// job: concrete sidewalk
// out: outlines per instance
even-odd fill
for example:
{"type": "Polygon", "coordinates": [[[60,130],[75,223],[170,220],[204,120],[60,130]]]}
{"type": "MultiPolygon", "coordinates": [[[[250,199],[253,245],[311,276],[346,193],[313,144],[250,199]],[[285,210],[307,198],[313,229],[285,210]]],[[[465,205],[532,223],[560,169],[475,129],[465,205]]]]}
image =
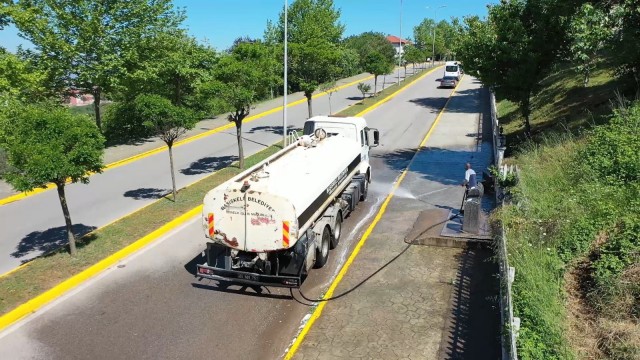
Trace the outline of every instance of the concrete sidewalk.
{"type": "MultiPolygon", "coordinates": [[[[464,248],[432,247],[405,244],[405,237],[411,231],[418,216],[424,210],[433,209],[434,213],[442,213],[442,209],[458,209],[464,192],[459,185],[463,178],[465,162],[471,161],[479,176],[489,164],[492,157],[490,131],[487,127],[478,134],[484,122],[490,125],[489,116],[481,116],[488,108],[488,94],[474,78],[465,77],[441,118],[427,144],[428,148],[418,153],[408,173],[382,218],[334,293],[338,295],[358,285],[368,276],[384,266],[383,270],[350,294],[327,303],[322,314],[309,331],[293,359],[499,359],[499,313],[493,299],[497,299],[496,267],[489,260],[492,251],[474,246],[464,248]],[[404,251],[396,260],[388,264],[394,257],[404,251]]],[[[405,167],[413,149],[383,155],[386,161],[401,168],[405,167]]],[[[438,111],[429,99],[416,99],[415,103],[431,111],[438,111]]],[[[304,294],[312,299],[320,294],[304,294]]]]}
{"type": "MultiPolygon", "coordinates": [[[[165,146],[164,142],[156,137],[152,137],[127,144],[123,144],[111,146],[105,149],[104,156],[104,163],[109,164],[121,160],[161,147],[165,146]]],[[[225,115],[221,115],[211,119],[201,120],[194,128],[186,133],[181,139],[185,139],[228,124],[225,115]]],[[[278,97],[273,99],[261,102],[255,105],[251,112],[250,117],[279,107],[283,105],[283,97],[278,97]]],[[[393,73],[387,76],[387,80],[383,84],[382,76],[379,77],[378,86],[378,92],[395,84],[397,80],[397,67],[393,73]]],[[[336,81],[336,87],[351,83],[357,81],[366,79],[372,75],[365,73],[336,81]]],[[[13,195],[18,193],[8,184],[0,179],[0,199],[13,195]]],[[[304,94],[300,92],[288,94],[287,103],[289,104],[304,99],[304,94]]],[[[407,66],[407,74],[410,76],[416,73],[411,66],[407,66]]],[[[427,64],[426,69],[430,69],[430,64],[427,64]]],[[[419,70],[425,70],[418,67],[416,68],[419,70]]],[[[436,66],[441,65],[436,62],[436,66]]],[[[368,80],[368,82],[373,82],[373,80],[368,80]]],[[[317,95],[321,91],[316,91],[317,95]]]]}

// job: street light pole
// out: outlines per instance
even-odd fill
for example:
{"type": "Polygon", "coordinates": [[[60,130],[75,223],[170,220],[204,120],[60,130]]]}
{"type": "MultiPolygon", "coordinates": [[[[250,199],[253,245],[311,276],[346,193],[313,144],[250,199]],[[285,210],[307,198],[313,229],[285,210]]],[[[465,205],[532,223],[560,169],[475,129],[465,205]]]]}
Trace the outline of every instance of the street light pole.
{"type": "Polygon", "coordinates": [[[287,103],[288,81],[287,76],[288,70],[287,47],[287,43],[288,13],[288,0],[285,0],[284,3],[285,8],[284,11],[284,86],[283,109],[283,147],[287,145],[287,103]]]}
{"type": "Polygon", "coordinates": [[[444,5],[434,8],[434,17],[433,36],[433,44],[432,53],[433,51],[432,58],[432,68],[435,64],[435,39],[437,15],[437,9],[446,7],[446,5],[444,5]]]}
{"type": "Polygon", "coordinates": [[[400,69],[402,66],[402,56],[403,52],[402,41],[402,0],[400,0],[400,40],[399,38],[400,45],[400,49],[398,55],[399,68],[398,69],[398,87],[400,84],[400,69]]]}

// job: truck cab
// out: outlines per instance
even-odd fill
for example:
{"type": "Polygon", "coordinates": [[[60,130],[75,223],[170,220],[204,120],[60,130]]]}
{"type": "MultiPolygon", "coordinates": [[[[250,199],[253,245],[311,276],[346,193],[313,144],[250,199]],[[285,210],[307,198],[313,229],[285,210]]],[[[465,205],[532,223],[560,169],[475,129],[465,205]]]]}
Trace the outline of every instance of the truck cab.
{"type": "Polygon", "coordinates": [[[369,154],[371,148],[379,146],[379,130],[368,127],[365,119],[360,117],[321,116],[316,116],[307,120],[304,125],[303,135],[313,135],[316,129],[324,129],[329,137],[334,136],[344,137],[350,139],[359,143],[361,147],[361,166],[360,173],[365,175],[369,183],[371,180],[371,171],[369,163],[369,154]]]}

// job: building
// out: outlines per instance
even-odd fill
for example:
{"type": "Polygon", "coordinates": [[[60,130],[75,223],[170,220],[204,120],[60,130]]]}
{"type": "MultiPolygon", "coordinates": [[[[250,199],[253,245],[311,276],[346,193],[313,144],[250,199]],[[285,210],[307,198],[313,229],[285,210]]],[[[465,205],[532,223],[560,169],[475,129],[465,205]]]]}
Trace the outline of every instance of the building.
{"type": "Polygon", "coordinates": [[[389,34],[386,38],[393,46],[396,52],[396,56],[399,54],[404,54],[404,50],[403,47],[407,45],[412,45],[414,44],[410,41],[405,39],[402,39],[396,36],[390,35],[389,34]]]}
{"type": "Polygon", "coordinates": [[[94,100],[93,95],[84,93],[78,90],[69,90],[69,94],[66,99],[66,103],[70,106],[81,106],[93,104],[94,100]]]}

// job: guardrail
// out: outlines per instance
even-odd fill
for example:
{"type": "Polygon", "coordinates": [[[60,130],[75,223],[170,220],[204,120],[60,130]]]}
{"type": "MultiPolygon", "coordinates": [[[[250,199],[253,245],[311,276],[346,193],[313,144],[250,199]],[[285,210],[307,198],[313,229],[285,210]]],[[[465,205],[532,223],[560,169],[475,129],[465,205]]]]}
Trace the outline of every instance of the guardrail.
{"type": "MultiPolygon", "coordinates": [[[[500,292],[499,300],[500,304],[502,334],[501,338],[502,348],[502,360],[517,360],[517,348],[516,341],[520,326],[520,319],[513,316],[513,312],[512,293],[511,289],[515,276],[515,268],[509,266],[505,232],[502,224],[498,224],[499,234],[496,238],[496,251],[499,264],[500,292]]],[[[490,90],[490,108],[492,125],[494,160],[494,164],[500,171],[499,177],[506,177],[508,172],[514,171],[513,167],[503,166],[504,153],[506,149],[506,139],[499,124],[495,96],[494,92],[490,90]]],[[[499,178],[496,176],[494,185],[497,203],[501,206],[504,195],[504,191],[499,185],[499,178]]]]}

